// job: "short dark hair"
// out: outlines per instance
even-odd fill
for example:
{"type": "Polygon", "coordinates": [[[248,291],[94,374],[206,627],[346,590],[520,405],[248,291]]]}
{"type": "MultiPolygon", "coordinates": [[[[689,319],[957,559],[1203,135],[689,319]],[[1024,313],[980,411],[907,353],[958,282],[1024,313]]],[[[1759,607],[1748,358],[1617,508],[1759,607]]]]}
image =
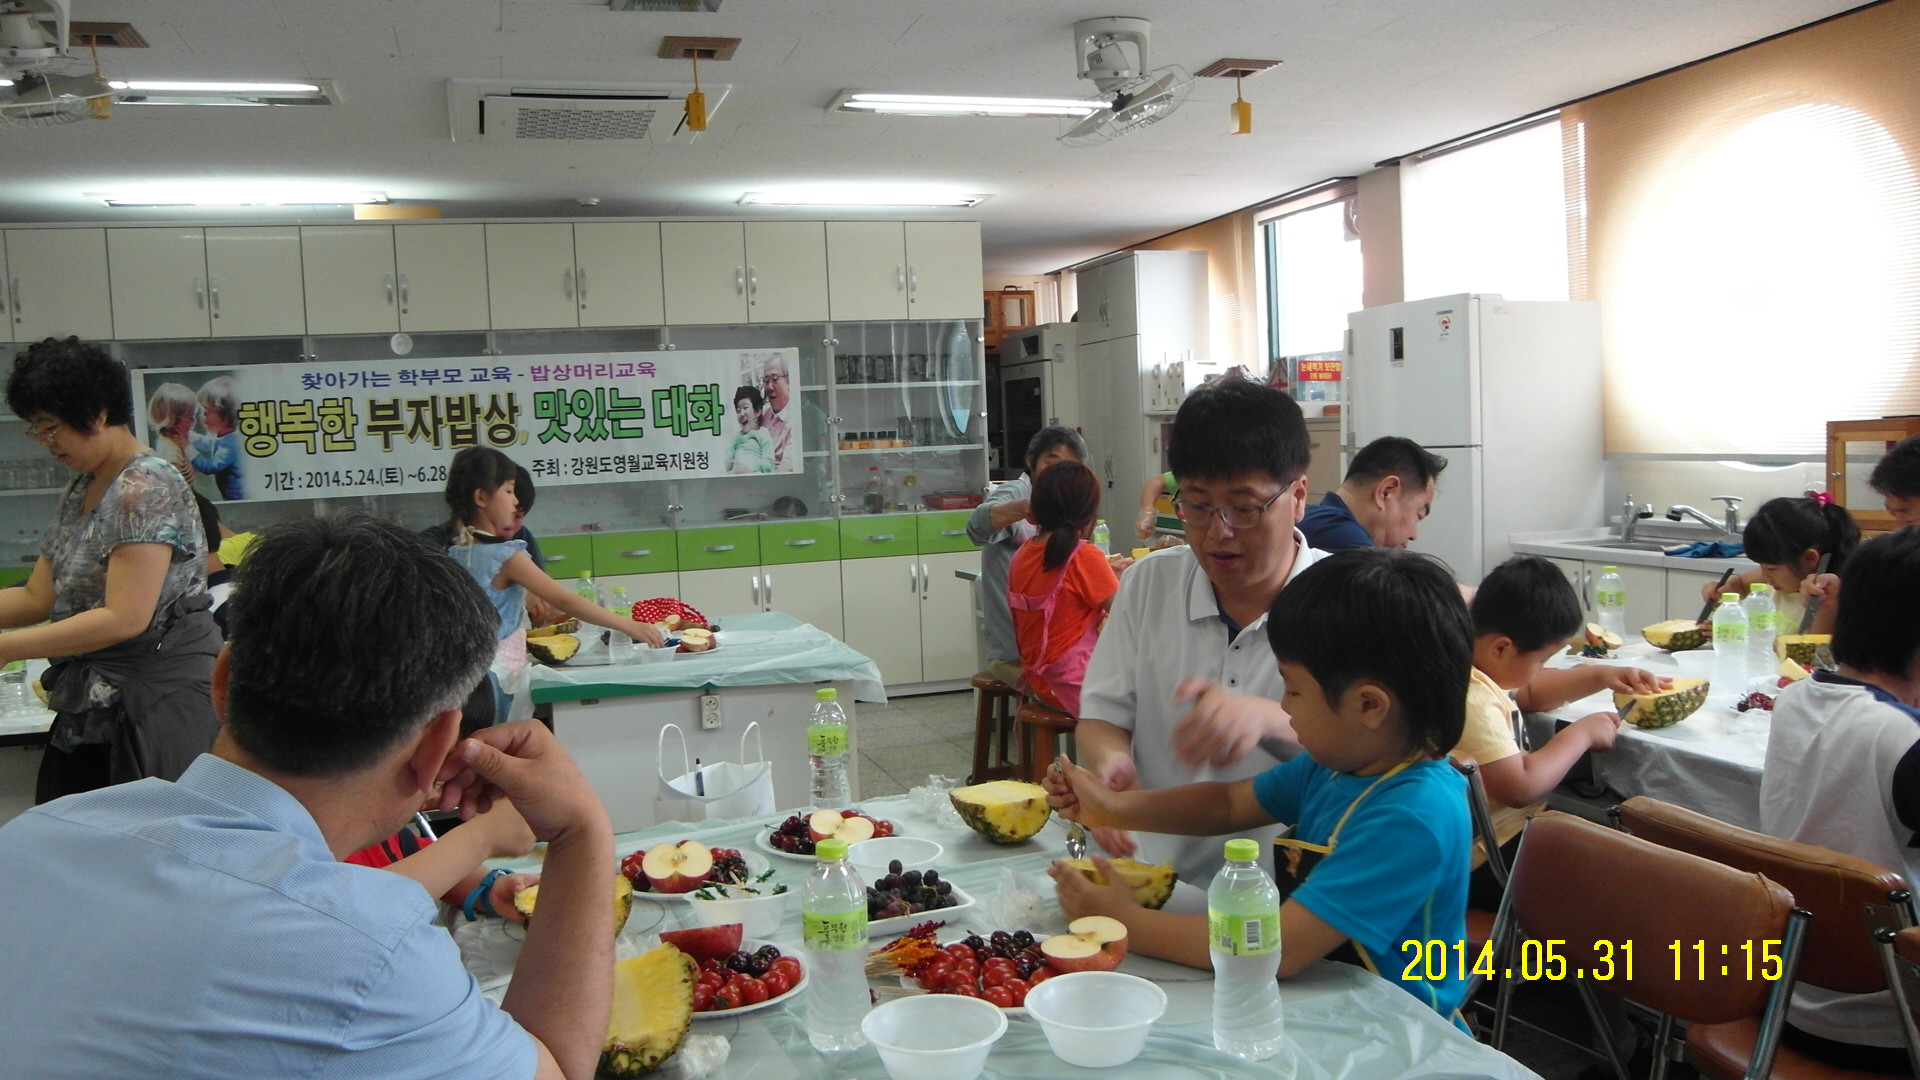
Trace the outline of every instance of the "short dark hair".
{"type": "Polygon", "coordinates": [[[1372,485],[1389,476],[1398,477],[1405,484],[1417,490],[1424,490],[1449,464],[1446,458],[1428,451],[1413,440],[1397,436],[1384,436],[1372,441],[1356,453],[1347,470],[1345,481],[1372,485]]]}
{"type": "Polygon", "coordinates": [[[475,491],[493,491],[509,481],[516,481],[516,499],[518,495],[518,466],[502,452],[488,447],[469,447],[458,452],[449,467],[447,482],[443,497],[451,513],[449,537],[459,535],[474,514],[473,495],[475,491]]]}
{"type": "Polygon", "coordinates": [[[1102,486],[1097,476],[1082,463],[1061,461],[1034,479],[1030,502],[1034,522],[1047,538],[1043,561],[1043,570],[1050,572],[1065,566],[1078,546],[1081,531],[1096,520],[1100,508],[1102,486]]]}
{"type": "Polygon", "coordinates": [[[1808,548],[1830,556],[1827,570],[1838,574],[1860,541],[1860,530],[1845,507],[1805,497],[1782,497],[1768,500],[1748,521],[1742,536],[1746,558],[1758,563],[1793,565],[1808,548]]]}
{"type": "Polygon", "coordinates": [[[764,397],[760,389],[754,386],[743,384],[733,392],[730,402],[735,403],[744,398],[750,401],[755,412],[759,412],[765,405],[764,397]]]}
{"type": "Polygon", "coordinates": [[[6,388],[8,408],[22,420],[45,414],[83,435],[92,433],[102,412],[108,425],[130,427],[134,415],[130,380],[126,366],[97,345],[80,341],[76,336],[58,340],[50,337],[31,345],[17,355],[6,388]]]}
{"type": "Polygon", "coordinates": [[[1868,483],[1873,490],[1881,494],[1902,498],[1920,497],[1920,434],[1900,441],[1876,464],[1869,476],[1868,483]]]}
{"type": "Polygon", "coordinates": [[[265,528],[236,572],[229,612],[230,644],[226,729],[239,747],[273,770],[303,777],[346,775],[369,765],[444,710],[458,708],[486,671],[497,647],[498,616],[473,576],[421,536],[391,522],[348,512],[326,517],[297,519],[265,528]]]}
{"type": "Polygon", "coordinates": [[[1033,473],[1040,458],[1049,450],[1057,446],[1065,446],[1083,463],[1087,456],[1087,447],[1084,439],[1078,431],[1068,427],[1056,425],[1043,428],[1029,440],[1024,461],[1027,473],[1033,473]]]}
{"type": "Polygon", "coordinates": [[[1920,527],[1910,526],[1870,540],[1854,552],[1842,581],[1831,647],[1834,660],[1861,671],[1906,677],[1911,673],[1920,645],[1920,622],[1913,615],[1920,607],[1920,527]]]}
{"type": "Polygon", "coordinates": [[[523,516],[529,514],[534,507],[536,496],[536,490],[532,476],[525,467],[515,463],[515,494],[517,507],[523,516]]]}
{"type": "Polygon", "coordinates": [[[1532,555],[1514,555],[1484,577],[1469,607],[1476,636],[1496,634],[1510,638],[1521,652],[1531,652],[1556,643],[1564,643],[1582,627],[1584,621],[1579,597],[1563,573],[1548,560],[1532,555]]]}
{"type": "Polygon", "coordinates": [[[1458,587],[1447,568],[1432,556],[1397,549],[1359,548],[1340,551],[1312,565],[1284,587],[1270,608],[1266,633],[1277,660],[1303,666],[1333,702],[1360,681],[1378,682],[1390,692],[1407,731],[1409,746],[1437,756],[1452,750],[1462,733],[1472,660],[1473,627],[1458,587]]]}
{"type": "Polygon", "coordinates": [[[1167,451],[1171,469],[1177,480],[1226,480],[1252,471],[1265,472],[1282,485],[1291,483],[1306,472],[1312,452],[1300,407],[1282,391],[1240,379],[1228,379],[1190,393],[1176,414],[1167,451]]]}

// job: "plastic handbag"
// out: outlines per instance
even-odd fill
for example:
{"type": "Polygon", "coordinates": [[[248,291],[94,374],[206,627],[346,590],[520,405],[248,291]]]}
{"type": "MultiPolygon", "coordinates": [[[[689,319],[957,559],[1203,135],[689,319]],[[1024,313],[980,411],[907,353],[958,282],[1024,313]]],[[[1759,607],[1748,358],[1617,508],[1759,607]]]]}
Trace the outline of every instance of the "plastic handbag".
{"type": "Polygon", "coordinates": [[[696,767],[689,761],[684,731],[676,724],[668,723],[661,726],[656,758],[659,763],[659,779],[664,788],[663,799],[677,799],[699,804],[707,820],[770,814],[776,809],[771,763],[764,758],[757,722],[747,725],[741,737],[739,761],[702,764],[696,767]],[[678,775],[670,778],[667,774],[665,745],[669,731],[678,737],[681,744],[682,768],[678,775]],[[748,736],[754,738],[754,760],[746,761],[748,736]]]}

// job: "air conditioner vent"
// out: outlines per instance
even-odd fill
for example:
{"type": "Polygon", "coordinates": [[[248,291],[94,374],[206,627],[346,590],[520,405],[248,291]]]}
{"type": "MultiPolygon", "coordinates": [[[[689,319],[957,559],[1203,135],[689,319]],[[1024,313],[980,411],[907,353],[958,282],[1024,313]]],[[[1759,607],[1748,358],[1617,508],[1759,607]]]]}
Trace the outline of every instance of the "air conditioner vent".
{"type": "Polygon", "coordinates": [[[540,139],[579,140],[628,140],[647,139],[660,110],[624,106],[614,112],[584,111],[574,109],[521,107],[513,111],[515,129],[512,138],[517,140],[540,139]]]}
{"type": "MultiPolygon", "coordinates": [[[[693,88],[692,84],[629,84],[566,82],[540,83],[455,79],[448,86],[451,135],[454,140],[499,143],[526,141],[645,141],[655,143],[690,143],[697,135],[682,124],[686,96],[693,88]]],[[[709,117],[717,110],[731,86],[709,83],[704,86],[709,117]]]]}

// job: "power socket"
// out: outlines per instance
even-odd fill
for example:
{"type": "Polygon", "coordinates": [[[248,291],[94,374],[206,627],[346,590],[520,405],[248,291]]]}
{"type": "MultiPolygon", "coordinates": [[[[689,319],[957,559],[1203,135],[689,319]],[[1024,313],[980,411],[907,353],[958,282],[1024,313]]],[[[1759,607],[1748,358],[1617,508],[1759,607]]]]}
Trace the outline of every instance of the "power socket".
{"type": "Polygon", "coordinates": [[[718,730],[722,724],[722,713],[720,697],[716,694],[709,693],[701,695],[699,702],[699,717],[701,730],[718,730]]]}

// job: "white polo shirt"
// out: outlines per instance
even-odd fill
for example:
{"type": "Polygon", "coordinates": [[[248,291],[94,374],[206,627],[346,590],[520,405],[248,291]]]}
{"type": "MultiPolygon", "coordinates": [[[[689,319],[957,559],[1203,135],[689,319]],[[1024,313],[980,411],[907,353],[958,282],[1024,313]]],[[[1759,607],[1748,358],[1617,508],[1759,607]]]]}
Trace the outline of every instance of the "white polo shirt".
{"type": "MultiPolygon", "coordinates": [[[[1085,674],[1080,715],[1102,720],[1132,733],[1132,752],[1141,788],[1158,789],[1200,781],[1248,779],[1282,760],[1259,748],[1231,767],[1189,769],[1174,758],[1169,734],[1189,708],[1174,704],[1175,689],[1189,676],[1205,676],[1234,691],[1281,701],[1284,685],[1266,635],[1267,616],[1263,614],[1230,640],[1212,585],[1188,546],[1157,551],[1128,568],[1085,674]]],[[[1141,833],[1139,859],[1153,863],[1171,859],[1182,880],[1205,889],[1222,863],[1223,837],[1188,837],[1141,833]]],[[[1303,535],[1295,528],[1296,553],[1289,580],[1328,554],[1309,547],[1303,535]]],[[[1266,846],[1282,826],[1278,825],[1244,833],[1266,846]]]]}

